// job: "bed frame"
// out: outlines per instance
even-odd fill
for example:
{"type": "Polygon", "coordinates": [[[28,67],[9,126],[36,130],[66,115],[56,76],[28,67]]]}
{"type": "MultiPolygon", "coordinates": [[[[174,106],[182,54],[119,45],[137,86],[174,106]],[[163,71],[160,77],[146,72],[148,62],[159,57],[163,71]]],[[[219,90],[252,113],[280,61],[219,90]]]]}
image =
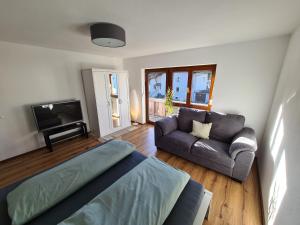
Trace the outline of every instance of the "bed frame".
{"type": "Polygon", "coordinates": [[[212,196],[213,195],[212,192],[211,192],[206,189],[205,189],[204,193],[204,197],[203,198],[200,206],[194,221],[193,225],[196,225],[203,224],[204,219],[208,220],[210,207],[212,196]]]}
{"type": "MultiPolygon", "coordinates": [[[[123,160],[114,166],[114,170],[110,171],[107,171],[107,176],[106,174],[100,175],[97,181],[95,181],[98,186],[101,187],[97,182],[101,183],[101,185],[109,185],[110,180],[105,182],[108,184],[104,184],[103,179],[110,177],[110,179],[116,179],[111,176],[118,176],[119,171],[125,174],[127,169],[129,171],[136,166],[137,161],[141,161],[146,157],[137,152],[128,156],[130,159],[123,160]]],[[[196,215],[194,219],[188,224],[194,225],[198,225],[203,224],[204,219],[208,219],[210,206],[213,193],[205,189],[203,191],[202,199],[200,204],[199,209],[195,208],[196,215]]],[[[0,190],[0,218],[4,219],[5,216],[7,218],[3,221],[4,225],[8,225],[8,219],[6,201],[6,196],[9,191],[13,189],[22,182],[22,180],[0,190]]],[[[47,220],[47,224],[54,224],[47,220]]],[[[42,224],[38,223],[34,222],[31,224],[42,224]]],[[[95,197],[91,196],[91,200],[95,197]]],[[[94,183],[90,185],[93,186],[94,183]]],[[[99,146],[103,144],[97,145],[99,146]]],[[[29,178],[25,178],[24,180],[29,178]]],[[[195,183],[197,182],[192,181],[195,183]]],[[[88,190],[90,189],[85,189],[88,190]]]]}

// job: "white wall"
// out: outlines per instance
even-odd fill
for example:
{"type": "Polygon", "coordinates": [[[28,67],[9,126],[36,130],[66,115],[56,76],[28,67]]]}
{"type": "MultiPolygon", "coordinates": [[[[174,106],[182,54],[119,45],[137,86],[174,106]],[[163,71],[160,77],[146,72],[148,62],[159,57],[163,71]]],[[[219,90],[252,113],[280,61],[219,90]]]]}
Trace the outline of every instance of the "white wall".
{"type": "Polygon", "coordinates": [[[24,153],[37,148],[44,146],[43,140],[37,133],[29,105],[36,103],[74,98],[81,100],[83,112],[84,120],[88,122],[87,113],[81,75],[81,69],[92,67],[118,69],[122,68],[122,59],[105,57],[94,55],[84,54],[68,51],[64,51],[4,42],[0,42],[0,119],[0,149],[0,160],[24,153]]]}
{"type": "Polygon", "coordinates": [[[124,68],[129,71],[129,80],[131,89],[136,89],[140,97],[140,111],[142,112],[139,117],[139,122],[145,123],[144,92],[144,76],[141,71],[146,68],[151,68],[208,64],[217,64],[217,68],[214,92],[213,95],[213,111],[240,113],[246,116],[246,123],[255,129],[257,133],[257,137],[260,139],[262,135],[269,110],[282,63],[284,58],[289,38],[289,36],[282,36],[273,38],[241,43],[195,49],[155,55],[133,58],[124,59],[124,68]]]}
{"type": "Polygon", "coordinates": [[[286,56],[281,73],[272,107],[263,140],[263,147],[259,161],[259,166],[260,178],[263,200],[265,220],[267,225],[298,224],[300,219],[300,194],[299,190],[300,158],[300,27],[291,38],[286,56]]]}

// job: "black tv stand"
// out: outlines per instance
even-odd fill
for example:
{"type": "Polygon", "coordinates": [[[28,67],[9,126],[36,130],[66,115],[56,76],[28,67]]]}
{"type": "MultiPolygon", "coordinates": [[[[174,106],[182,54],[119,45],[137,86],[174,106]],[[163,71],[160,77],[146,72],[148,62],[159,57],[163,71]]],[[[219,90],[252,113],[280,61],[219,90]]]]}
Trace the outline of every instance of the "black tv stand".
{"type": "Polygon", "coordinates": [[[44,139],[45,139],[46,147],[51,151],[53,151],[53,144],[56,143],[69,139],[79,136],[84,136],[88,139],[88,135],[86,123],[82,122],[77,122],[75,123],[74,123],[58,127],[43,131],[44,139]],[[74,129],[77,130],[52,138],[50,136],[61,133],[67,131],[74,129]],[[75,128],[80,128],[78,129],[75,128]]]}

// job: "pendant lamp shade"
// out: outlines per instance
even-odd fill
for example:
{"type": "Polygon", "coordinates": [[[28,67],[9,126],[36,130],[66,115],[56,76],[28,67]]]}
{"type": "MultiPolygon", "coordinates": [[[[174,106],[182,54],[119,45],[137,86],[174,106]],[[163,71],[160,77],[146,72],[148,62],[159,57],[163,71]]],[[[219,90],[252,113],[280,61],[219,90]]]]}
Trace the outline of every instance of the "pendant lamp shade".
{"type": "Polygon", "coordinates": [[[109,23],[96,23],[90,26],[91,39],[94,44],[104,47],[108,47],[113,48],[122,47],[126,45],[125,30],[121,27],[117,25],[109,23]]]}

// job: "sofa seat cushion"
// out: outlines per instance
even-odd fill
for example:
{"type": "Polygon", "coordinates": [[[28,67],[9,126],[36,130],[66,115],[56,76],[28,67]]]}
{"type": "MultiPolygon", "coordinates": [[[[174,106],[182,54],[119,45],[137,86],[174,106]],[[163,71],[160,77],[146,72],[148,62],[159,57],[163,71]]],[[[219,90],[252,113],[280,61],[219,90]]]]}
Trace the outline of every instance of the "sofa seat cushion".
{"type": "Polygon", "coordinates": [[[178,129],[185,132],[189,133],[192,132],[193,124],[193,120],[203,123],[205,122],[206,116],[206,111],[198,110],[187,108],[180,108],[178,118],[178,129]]]}
{"type": "Polygon", "coordinates": [[[159,141],[159,147],[160,147],[167,150],[174,151],[174,153],[180,152],[184,151],[189,152],[194,143],[199,139],[188,133],[183,132],[178,130],[176,130],[166,135],[161,137],[159,141]]]}
{"type": "Polygon", "coordinates": [[[226,143],[214,140],[210,140],[200,139],[192,145],[191,153],[192,155],[207,159],[217,164],[220,164],[226,167],[233,168],[234,164],[234,161],[230,156],[228,152],[230,145],[226,143]]]}
{"type": "Polygon", "coordinates": [[[233,138],[237,133],[241,131],[244,126],[245,121],[245,117],[241,115],[231,114],[224,114],[213,112],[208,112],[206,118],[206,123],[212,123],[212,127],[210,133],[210,139],[214,139],[220,141],[228,143],[231,143],[233,138]]]}

